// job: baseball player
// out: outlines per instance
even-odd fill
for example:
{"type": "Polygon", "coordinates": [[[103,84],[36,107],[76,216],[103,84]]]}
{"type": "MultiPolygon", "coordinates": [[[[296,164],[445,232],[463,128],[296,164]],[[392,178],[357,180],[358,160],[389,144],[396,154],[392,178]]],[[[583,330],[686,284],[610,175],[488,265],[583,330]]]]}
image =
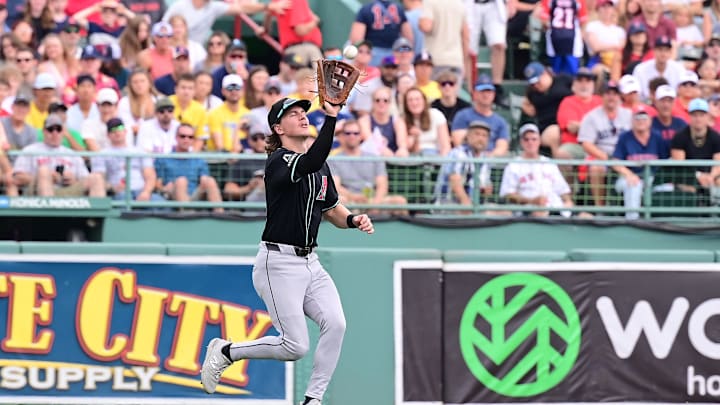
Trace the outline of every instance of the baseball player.
{"type": "Polygon", "coordinates": [[[310,135],[310,127],[306,114],[311,105],[311,101],[283,98],[272,106],[268,115],[268,123],[272,131],[267,140],[268,157],[265,170],[267,218],[253,272],[253,285],[265,303],[279,336],[266,336],[254,341],[234,342],[215,337],[210,341],[201,372],[201,379],[205,392],[213,394],[224,370],[235,361],[242,359],[274,359],[292,362],[303,357],[309,349],[309,338],[305,318],[305,314],[320,326],[320,336],[315,355],[312,373],[303,405],[319,405],[338,361],[345,330],[345,319],[339,296],[333,281],[321,265],[315,252],[320,221],[323,216],[338,228],[356,228],[369,234],[375,233],[373,225],[368,215],[352,215],[346,207],[339,203],[336,188],[326,160],[331,149],[339,106],[325,102],[323,108],[327,116],[318,137],[309,149],[305,149],[305,141],[310,135]]]}

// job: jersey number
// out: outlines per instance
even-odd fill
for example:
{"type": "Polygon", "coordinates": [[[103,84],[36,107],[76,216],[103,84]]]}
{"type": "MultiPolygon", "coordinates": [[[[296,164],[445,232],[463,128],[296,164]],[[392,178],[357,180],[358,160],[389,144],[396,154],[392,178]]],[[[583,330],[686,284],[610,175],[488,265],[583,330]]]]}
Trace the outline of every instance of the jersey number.
{"type": "Polygon", "coordinates": [[[553,11],[552,28],[559,29],[566,29],[570,30],[576,28],[574,27],[575,19],[575,10],[571,8],[567,8],[555,7],[553,11]]]}
{"type": "Polygon", "coordinates": [[[396,4],[390,4],[386,9],[383,5],[376,4],[371,7],[371,11],[373,16],[372,30],[383,30],[385,27],[385,25],[396,24],[400,24],[400,18],[398,10],[396,4]]]}
{"type": "Polygon", "coordinates": [[[325,201],[327,192],[328,182],[327,176],[323,175],[322,177],[321,175],[321,188],[316,198],[316,200],[323,201],[325,201]]]}

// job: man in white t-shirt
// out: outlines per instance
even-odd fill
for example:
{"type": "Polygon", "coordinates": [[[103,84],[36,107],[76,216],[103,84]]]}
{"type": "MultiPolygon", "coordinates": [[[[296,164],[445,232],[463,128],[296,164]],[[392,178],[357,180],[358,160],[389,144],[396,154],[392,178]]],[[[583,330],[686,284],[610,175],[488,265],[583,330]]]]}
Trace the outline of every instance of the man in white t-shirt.
{"type": "MultiPolygon", "coordinates": [[[[83,139],[86,143],[88,151],[98,151],[110,146],[107,130],[107,122],[112,118],[117,117],[117,106],[119,99],[117,92],[109,87],[101,90],[97,93],[96,102],[99,112],[99,118],[89,118],[82,124],[81,133],[83,139]]],[[[134,145],[134,140],[131,131],[127,131],[127,145],[134,145]]]]}
{"type": "Polygon", "coordinates": [[[673,40],[666,36],[656,38],[654,50],[654,59],[643,62],[637,65],[633,71],[632,75],[636,77],[642,86],[640,92],[642,100],[647,100],[649,97],[649,82],[656,77],[661,76],[665,78],[671,87],[676,88],[680,83],[681,77],[686,70],[682,63],[672,59],[673,55],[673,40]]]}
{"type": "MultiPolygon", "coordinates": [[[[563,216],[570,216],[570,212],[561,209],[572,207],[573,203],[570,188],[557,165],[553,163],[544,163],[550,160],[539,154],[540,146],[540,135],[538,127],[534,124],[529,123],[522,126],[519,131],[522,154],[516,161],[508,164],[504,169],[500,191],[500,196],[505,198],[510,203],[545,207],[550,209],[561,210],[563,216]]],[[[531,211],[530,216],[549,216],[549,211],[531,211]]]]}
{"type": "Polygon", "coordinates": [[[13,179],[16,186],[21,188],[26,187],[29,193],[45,197],[60,197],[81,196],[87,194],[92,197],[104,197],[106,193],[102,177],[95,173],[89,173],[84,161],[70,149],[61,145],[63,137],[64,121],[59,117],[52,114],[45,119],[43,128],[44,140],[24,147],[23,152],[39,153],[47,152],[53,155],[22,155],[17,158],[14,164],[13,179]],[[63,154],[55,157],[56,152],[63,154]]]}
{"type": "Polygon", "coordinates": [[[149,120],[145,120],[139,127],[136,145],[141,149],[150,153],[171,153],[176,143],[176,133],[180,124],[174,117],[174,104],[167,98],[162,98],[157,101],[155,107],[155,118],[149,120]]]}

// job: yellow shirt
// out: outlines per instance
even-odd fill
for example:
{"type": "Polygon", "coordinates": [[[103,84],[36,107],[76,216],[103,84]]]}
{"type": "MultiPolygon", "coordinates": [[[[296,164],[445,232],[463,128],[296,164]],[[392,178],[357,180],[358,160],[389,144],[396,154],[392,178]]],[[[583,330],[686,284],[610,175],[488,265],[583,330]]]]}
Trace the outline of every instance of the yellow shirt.
{"type": "Polygon", "coordinates": [[[184,110],[181,109],[176,95],[172,95],[168,97],[174,106],[174,114],[176,119],[181,123],[189,124],[195,128],[195,136],[199,139],[206,139],[208,136],[208,124],[207,111],[199,102],[192,100],[189,106],[184,110]]]}
{"type": "Polygon", "coordinates": [[[240,120],[250,111],[243,105],[239,103],[237,112],[232,112],[226,102],[208,112],[208,118],[210,138],[207,143],[207,149],[213,151],[218,151],[213,138],[213,134],[221,133],[223,141],[222,149],[227,150],[233,150],[234,143],[246,138],[248,134],[240,128],[240,120]]]}
{"type": "Polygon", "coordinates": [[[419,88],[427,98],[428,104],[437,99],[441,98],[442,95],[439,84],[435,81],[431,81],[426,84],[422,86],[418,86],[419,88]]]}
{"type": "Polygon", "coordinates": [[[48,115],[47,111],[43,112],[39,110],[36,106],[34,102],[30,102],[29,112],[26,117],[25,122],[32,127],[36,129],[42,129],[45,121],[48,115]]]}

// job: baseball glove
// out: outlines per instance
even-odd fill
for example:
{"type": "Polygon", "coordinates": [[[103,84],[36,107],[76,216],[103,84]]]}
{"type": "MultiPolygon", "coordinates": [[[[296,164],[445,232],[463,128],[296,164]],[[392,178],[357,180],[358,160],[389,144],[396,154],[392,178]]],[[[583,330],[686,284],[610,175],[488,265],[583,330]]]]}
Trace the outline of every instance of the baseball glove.
{"type": "Polygon", "coordinates": [[[321,106],[327,101],[334,105],[340,105],[344,104],[360,76],[360,71],[354,66],[345,62],[336,60],[321,59],[317,61],[318,92],[321,106]]]}

